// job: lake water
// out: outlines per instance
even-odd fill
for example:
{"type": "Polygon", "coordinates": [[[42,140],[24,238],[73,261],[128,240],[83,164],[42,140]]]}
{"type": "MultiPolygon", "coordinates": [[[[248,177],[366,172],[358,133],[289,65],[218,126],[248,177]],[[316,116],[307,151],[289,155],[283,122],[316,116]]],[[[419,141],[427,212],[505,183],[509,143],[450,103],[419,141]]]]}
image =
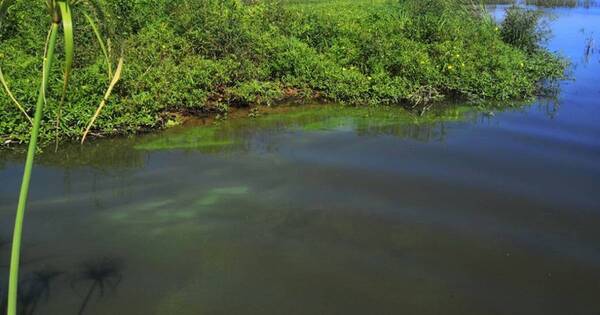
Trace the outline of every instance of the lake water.
{"type": "MultiPolygon", "coordinates": [[[[531,106],[490,114],[449,113],[443,122],[420,121],[391,110],[384,115],[357,110],[341,111],[332,108],[302,109],[284,119],[276,114],[213,126],[175,128],[164,133],[133,138],[97,141],[82,148],[74,145],[43,154],[35,169],[29,210],[26,214],[22,273],[25,304],[34,314],[295,314],[520,314],[529,315],[600,314],[600,53],[600,6],[550,9],[558,17],[550,23],[555,35],[547,45],[572,60],[574,81],[563,82],[558,100],[542,100],[531,106]],[[586,41],[594,37],[597,50],[586,55],[586,41]]],[[[6,152],[0,154],[0,293],[5,291],[10,236],[22,169],[22,160],[6,152]]]]}

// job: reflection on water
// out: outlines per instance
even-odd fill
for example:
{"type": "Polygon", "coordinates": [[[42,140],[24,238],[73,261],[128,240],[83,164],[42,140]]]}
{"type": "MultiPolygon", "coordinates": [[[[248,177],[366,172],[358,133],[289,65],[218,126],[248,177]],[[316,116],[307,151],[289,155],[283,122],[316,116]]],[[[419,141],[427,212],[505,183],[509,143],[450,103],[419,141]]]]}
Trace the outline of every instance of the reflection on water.
{"type": "Polygon", "coordinates": [[[475,114],[466,112],[466,107],[449,107],[421,116],[398,107],[362,107],[354,108],[332,105],[321,105],[317,106],[302,106],[268,114],[252,120],[237,120],[221,122],[199,128],[182,128],[149,137],[134,147],[141,150],[169,150],[180,149],[201,151],[207,153],[229,151],[255,151],[264,144],[261,139],[268,135],[271,146],[265,149],[276,150],[275,143],[271,139],[274,135],[293,132],[308,133],[328,131],[340,131],[353,132],[360,136],[370,136],[387,135],[403,138],[409,138],[422,141],[443,140],[445,123],[450,121],[476,119],[475,114]]]}
{"type": "MultiPolygon", "coordinates": [[[[354,108],[337,105],[304,105],[297,107],[284,107],[270,111],[257,118],[251,119],[235,119],[216,122],[195,127],[184,126],[171,129],[161,133],[134,138],[99,140],[82,146],[75,144],[66,144],[56,152],[51,149],[40,153],[37,164],[65,169],[65,183],[69,181],[70,175],[66,170],[81,168],[92,168],[109,172],[121,172],[144,167],[147,153],[142,151],[163,150],[192,150],[204,153],[249,152],[260,150],[276,151],[279,145],[271,139],[280,133],[315,133],[327,131],[352,132],[361,137],[374,137],[385,135],[426,142],[445,140],[448,122],[475,122],[488,120],[489,115],[478,115],[466,106],[448,105],[422,115],[397,107],[360,107],[354,108]],[[269,144],[263,142],[264,138],[268,138],[269,144]]],[[[7,168],[9,161],[19,161],[23,158],[24,152],[16,150],[0,152],[0,169],[7,168]]]]}
{"type": "MultiPolygon", "coordinates": [[[[58,260],[53,257],[44,257],[36,260],[26,259],[22,264],[22,268],[28,271],[21,275],[18,297],[18,311],[20,315],[50,314],[45,311],[40,311],[47,303],[51,303],[58,295],[54,292],[58,289],[60,293],[72,296],[82,296],[79,308],[73,306],[60,308],[60,313],[69,314],[86,314],[86,309],[95,298],[101,298],[110,293],[114,293],[122,279],[122,265],[116,258],[104,258],[91,261],[80,262],[78,266],[68,266],[69,270],[62,271],[47,264],[58,260]],[[30,265],[35,265],[35,268],[30,268],[30,265]],[[81,295],[81,291],[85,292],[85,295],[81,295]]],[[[7,306],[8,265],[0,265],[0,313],[5,315],[7,306]]],[[[9,243],[0,239],[0,261],[4,262],[9,260],[9,243]]]]}
{"type": "MultiPolygon", "coordinates": [[[[600,270],[600,199],[596,191],[600,184],[600,98],[598,53],[586,53],[586,39],[600,33],[600,8],[552,8],[558,18],[550,22],[555,35],[547,45],[572,60],[574,79],[561,84],[561,94],[554,100],[542,100],[531,106],[477,114],[455,107],[422,118],[397,109],[343,109],[333,106],[266,113],[255,119],[233,120],[201,127],[174,128],[164,133],[125,139],[100,140],[85,146],[66,146],[58,152],[44,152],[34,173],[31,205],[26,219],[20,304],[23,314],[459,314],[599,314],[600,270]]],[[[8,244],[22,167],[19,154],[0,152],[0,313],[4,311],[7,280],[8,244]]]]}

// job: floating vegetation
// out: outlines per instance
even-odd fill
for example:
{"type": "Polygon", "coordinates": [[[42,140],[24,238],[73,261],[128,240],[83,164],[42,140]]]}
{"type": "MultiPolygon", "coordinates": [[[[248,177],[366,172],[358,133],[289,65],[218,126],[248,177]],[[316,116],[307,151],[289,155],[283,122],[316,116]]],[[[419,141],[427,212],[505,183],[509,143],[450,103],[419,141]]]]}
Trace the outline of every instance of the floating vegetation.
{"type": "MultiPolygon", "coordinates": [[[[235,185],[233,186],[224,186],[213,188],[208,188],[192,192],[188,191],[174,199],[160,200],[151,200],[140,204],[128,205],[110,212],[105,217],[107,220],[121,224],[134,222],[139,225],[151,226],[155,232],[151,235],[158,235],[171,228],[180,228],[186,226],[190,219],[197,218],[213,210],[217,204],[237,198],[242,197],[250,192],[250,187],[242,185],[235,185]]],[[[199,222],[190,228],[201,228],[200,223],[199,222]]]]}
{"type": "Polygon", "coordinates": [[[201,206],[210,206],[214,205],[223,199],[229,196],[243,195],[248,193],[248,186],[235,186],[237,187],[232,187],[218,188],[212,189],[200,198],[196,203],[196,205],[201,206]]]}
{"type": "Polygon", "coordinates": [[[242,149],[250,146],[254,135],[259,132],[267,132],[271,131],[282,132],[288,131],[317,132],[340,130],[354,131],[362,135],[386,133],[382,129],[389,128],[389,134],[398,133],[398,128],[409,126],[418,126],[434,124],[438,122],[459,120],[468,117],[469,108],[465,106],[448,106],[421,114],[398,107],[392,106],[374,106],[356,107],[336,105],[312,105],[283,107],[265,112],[251,120],[240,118],[236,118],[200,126],[171,130],[143,139],[135,148],[141,150],[195,150],[208,153],[222,152],[235,149],[242,149]]]}
{"type": "Polygon", "coordinates": [[[180,131],[173,133],[166,132],[163,134],[152,137],[152,140],[144,142],[135,146],[136,149],[145,150],[185,149],[193,149],[206,152],[210,152],[219,151],[225,148],[234,146],[236,141],[218,133],[218,128],[214,126],[208,126],[201,128],[191,128],[184,131],[180,131]]]}
{"type": "Polygon", "coordinates": [[[585,63],[589,63],[589,62],[591,58],[597,51],[597,45],[595,40],[593,36],[593,34],[592,34],[586,38],[585,42],[584,55],[584,59],[585,63]]]}

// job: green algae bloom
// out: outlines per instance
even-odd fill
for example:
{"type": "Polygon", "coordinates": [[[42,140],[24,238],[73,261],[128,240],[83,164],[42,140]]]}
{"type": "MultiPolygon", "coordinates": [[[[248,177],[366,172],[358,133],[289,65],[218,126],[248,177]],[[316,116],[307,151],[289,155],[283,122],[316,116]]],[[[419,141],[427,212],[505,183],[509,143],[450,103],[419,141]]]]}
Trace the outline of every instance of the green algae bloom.
{"type": "Polygon", "coordinates": [[[395,106],[370,106],[358,107],[338,105],[315,105],[313,106],[297,106],[280,108],[252,119],[240,118],[234,118],[201,126],[179,128],[166,131],[143,140],[135,148],[141,150],[195,150],[208,153],[221,152],[245,146],[257,131],[297,131],[307,133],[337,131],[353,131],[367,136],[370,132],[397,134],[396,128],[403,126],[417,126],[437,123],[438,122],[464,119],[469,108],[465,106],[449,106],[441,110],[428,112],[423,115],[395,106]]]}

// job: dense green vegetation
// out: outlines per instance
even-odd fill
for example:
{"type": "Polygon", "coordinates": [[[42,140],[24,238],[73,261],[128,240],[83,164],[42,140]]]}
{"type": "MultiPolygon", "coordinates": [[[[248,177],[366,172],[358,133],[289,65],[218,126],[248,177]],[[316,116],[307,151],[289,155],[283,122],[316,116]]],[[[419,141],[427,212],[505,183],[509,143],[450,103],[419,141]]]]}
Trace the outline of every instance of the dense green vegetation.
{"type": "MultiPolygon", "coordinates": [[[[114,64],[122,49],[126,58],[123,76],[95,125],[94,133],[107,134],[127,133],[166,126],[171,112],[225,112],[232,106],[270,104],[290,98],[305,100],[316,98],[350,104],[397,104],[422,107],[439,100],[458,97],[474,101],[525,98],[535,95],[541,80],[561,77],[565,66],[560,59],[540,49],[531,50],[505,41],[508,26],[497,25],[480,7],[454,0],[285,1],[280,3],[262,1],[208,0],[177,1],[173,0],[98,0],[105,14],[92,13],[97,19],[105,21],[100,31],[112,41],[108,48],[114,64]]],[[[31,115],[35,102],[48,21],[42,1],[16,0],[0,30],[0,63],[13,92],[31,115]]],[[[106,61],[92,32],[85,29],[75,34],[77,56],[68,97],[63,108],[60,134],[63,139],[80,137],[109,83],[106,61]]],[[[0,98],[0,140],[26,140],[30,129],[29,122],[3,92],[0,98]]],[[[62,81],[56,80],[50,84],[41,137],[47,140],[53,136],[54,121],[58,112],[62,81]]],[[[53,69],[53,78],[61,78],[62,59],[59,55],[53,69]]],[[[73,22],[81,28],[89,27],[79,15],[73,22]]]]}
{"type": "Polygon", "coordinates": [[[503,22],[503,27],[501,31],[501,35],[504,41],[512,45],[530,53],[534,53],[541,50],[542,48],[541,44],[547,39],[549,31],[545,27],[544,23],[539,22],[543,16],[542,11],[528,10],[523,10],[516,6],[513,6],[507,9],[505,18],[503,22]]]}

